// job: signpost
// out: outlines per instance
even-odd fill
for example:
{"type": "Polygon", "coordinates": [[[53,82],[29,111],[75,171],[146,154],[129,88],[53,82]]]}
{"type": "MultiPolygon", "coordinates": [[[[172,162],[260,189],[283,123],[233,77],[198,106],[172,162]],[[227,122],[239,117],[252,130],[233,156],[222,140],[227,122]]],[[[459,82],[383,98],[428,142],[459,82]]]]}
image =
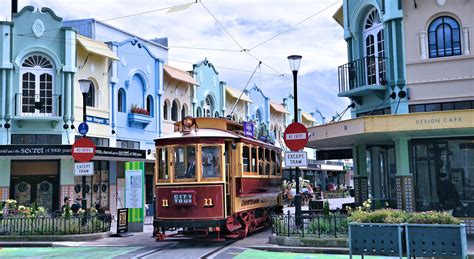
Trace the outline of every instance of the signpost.
{"type": "Polygon", "coordinates": [[[307,152],[286,152],[285,155],[285,165],[289,167],[306,167],[307,165],[307,152]]]}
{"type": "Polygon", "coordinates": [[[89,139],[87,138],[81,138],[77,140],[76,141],[72,147],[71,152],[74,159],[80,162],[88,162],[93,158],[95,154],[96,148],[95,144],[89,139]]]}

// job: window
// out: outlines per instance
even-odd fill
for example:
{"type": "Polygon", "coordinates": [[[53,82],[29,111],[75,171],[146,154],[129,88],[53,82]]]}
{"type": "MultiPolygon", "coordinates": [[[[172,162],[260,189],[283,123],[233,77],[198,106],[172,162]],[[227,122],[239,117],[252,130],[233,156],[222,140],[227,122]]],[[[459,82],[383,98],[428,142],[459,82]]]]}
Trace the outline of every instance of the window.
{"type": "Polygon", "coordinates": [[[423,104],[409,105],[409,112],[411,113],[424,112],[441,111],[458,110],[470,109],[474,109],[474,101],[460,101],[456,102],[436,103],[423,104]]]}
{"type": "Polygon", "coordinates": [[[216,111],[214,115],[215,118],[219,118],[220,117],[219,112],[216,111]]]}
{"type": "Polygon", "coordinates": [[[257,149],[256,147],[252,147],[251,150],[251,167],[250,171],[256,174],[257,174],[258,170],[257,172],[257,149]]]}
{"type": "Polygon", "coordinates": [[[126,112],[126,96],[125,91],[122,87],[118,92],[118,100],[117,98],[118,104],[118,112],[126,112]]]}
{"type": "Polygon", "coordinates": [[[149,113],[152,118],[153,116],[153,100],[151,96],[152,95],[148,95],[146,101],[146,109],[149,113]]]}
{"type": "Polygon", "coordinates": [[[258,171],[259,175],[263,175],[265,174],[264,169],[264,158],[265,160],[264,148],[260,148],[262,147],[258,148],[258,171]]]}
{"type": "Polygon", "coordinates": [[[276,157],[276,171],[277,169],[276,175],[280,175],[281,173],[281,161],[280,163],[281,157],[281,153],[277,152],[276,157]]]}
{"type": "Polygon", "coordinates": [[[203,116],[206,117],[211,117],[214,109],[214,103],[212,98],[209,94],[207,97],[206,95],[205,101],[203,107],[203,116]]]}
{"type": "Polygon", "coordinates": [[[181,117],[182,119],[186,117],[186,112],[187,114],[186,110],[185,105],[183,105],[181,111],[181,117]]]}
{"type": "Polygon", "coordinates": [[[220,177],[221,165],[220,161],[221,159],[221,147],[219,146],[205,146],[203,147],[202,148],[202,177],[205,178],[218,178],[220,177]]]}
{"type": "Polygon", "coordinates": [[[93,107],[95,107],[95,87],[93,83],[91,82],[88,93],[87,92],[86,99],[86,106],[93,107]]]}
{"type": "Polygon", "coordinates": [[[132,149],[139,150],[140,148],[140,142],[138,141],[121,140],[117,140],[116,142],[116,146],[119,148],[132,149]]]}
{"type": "Polygon", "coordinates": [[[270,154],[270,150],[265,149],[265,173],[266,175],[270,175],[271,173],[271,163],[270,154]]]}
{"type": "Polygon", "coordinates": [[[197,113],[197,117],[202,117],[202,111],[200,107],[198,107],[197,110],[196,115],[197,113]]]}
{"type": "Polygon", "coordinates": [[[429,26],[428,34],[429,50],[429,54],[430,58],[442,57],[449,56],[461,55],[461,47],[460,28],[458,22],[454,19],[448,16],[443,16],[435,19],[429,26]]]}
{"type": "Polygon", "coordinates": [[[247,146],[243,146],[242,149],[243,169],[242,167],[243,172],[249,172],[251,171],[249,165],[250,155],[249,151],[249,147],[247,146]]]}
{"type": "Polygon", "coordinates": [[[174,175],[175,179],[194,179],[196,176],[196,159],[195,155],[196,155],[194,146],[176,146],[173,153],[174,169],[174,175]]]}
{"type": "Polygon", "coordinates": [[[22,81],[21,104],[21,111],[23,115],[30,114],[39,114],[54,115],[55,107],[56,104],[53,100],[53,93],[54,71],[50,60],[44,56],[38,54],[34,54],[27,57],[22,63],[20,71],[22,81]]]}
{"type": "Polygon", "coordinates": [[[11,137],[11,144],[14,145],[25,145],[42,144],[46,145],[47,144],[62,144],[62,140],[61,135],[45,134],[12,134],[11,137]]]}
{"type": "Polygon", "coordinates": [[[273,150],[271,150],[271,169],[272,167],[271,172],[272,172],[271,175],[276,175],[277,168],[276,165],[276,158],[275,151],[273,150]]]}
{"type": "Polygon", "coordinates": [[[169,104],[168,106],[169,101],[167,100],[165,100],[163,107],[164,120],[168,120],[169,118],[168,112],[168,108],[169,104]]]}
{"type": "MultiPolygon", "coordinates": [[[[94,137],[87,136],[96,146],[105,147],[109,147],[109,140],[108,138],[104,138],[94,137]]],[[[76,141],[81,138],[82,138],[82,136],[76,135],[75,138],[76,141]]]]}
{"type": "Polygon", "coordinates": [[[172,104],[171,113],[171,120],[174,121],[178,121],[179,119],[178,114],[179,114],[178,112],[179,106],[177,101],[175,99],[172,104]]]}
{"type": "Polygon", "coordinates": [[[382,22],[379,15],[377,9],[373,8],[369,13],[365,21],[363,33],[365,47],[364,48],[366,59],[365,63],[366,71],[366,75],[367,85],[384,84],[385,78],[385,65],[383,57],[384,57],[384,34],[382,22]]]}
{"type": "Polygon", "coordinates": [[[159,148],[157,153],[158,159],[158,179],[161,180],[167,180],[169,179],[168,164],[169,164],[168,157],[168,148],[159,148]]]}

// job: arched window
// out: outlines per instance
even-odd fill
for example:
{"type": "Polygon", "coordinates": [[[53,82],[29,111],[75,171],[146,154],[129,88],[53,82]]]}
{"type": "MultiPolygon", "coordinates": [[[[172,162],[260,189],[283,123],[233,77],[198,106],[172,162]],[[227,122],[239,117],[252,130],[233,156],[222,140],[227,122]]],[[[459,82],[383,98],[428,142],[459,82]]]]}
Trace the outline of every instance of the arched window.
{"type": "Polygon", "coordinates": [[[171,120],[174,121],[178,121],[179,119],[179,106],[177,101],[175,99],[172,104],[171,113],[171,120]]]}
{"type": "Polygon", "coordinates": [[[212,98],[209,94],[207,97],[206,95],[205,101],[203,107],[203,112],[204,112],[203,116],[206,117],[211,117],[213,113],[214,107],[214,103],[212,98]]]}
{"type": "Polygon", "coordinates": [[[187,116],[187,107],[184,103],[181,110],[181,119],[182,119],[187,116]]]}
{"type": "Polygon", "coordinates": [[[257,124],[257,125],[263,121],[263,118],[261,110],[257,110],[256,116],[257,124]]]}
{"type": "Polygon", "coordinates": [[[216,111],[214,115],[215,118],[219,118],[220,117],[219,112],[216,111]]]}
{"type": "Polygon", "coordinates": [[[53,96],[54,72],[52,63],[48,58],[40,54],[34,54],[25,58],[21,65],[20,73],[22,82],[21,109],[21,114],[46,114],[55,115],[57,103],[53,96]]]}
{"type": "Polygon", "coordinates": [[[169,105],[169,101],[166,99],[164,102],[163,108],[163,112],[164,120],[168,120],[169,118],[169,114],[168,116],[169,110],[168,112],[169,107],[168,109],[169,105]]]}
{"type": "Polygon", "coordinates": [[[385,84],[385,78],[384,47],[384,38],[383,25],[378,12],[374,7],[369,13],[366,18],[364,25],[363,33],[364,41],[364,49],[366,60],[365,59],[367,85],[381,84],[385,84]]]}
{"type": "Polygon", "coordinates": [[[435,19],[429,26],[428,34],[429,50],[429,58],[450,56],[461,55],[461,47],[460,28],[458,22],[454,19],[448,16],[443,16],[435,19]]]}
{"type": "Polygon", "coordinates": [[[86,106],[93,107],[95,107],[95,86],[93,82],[91,81],[89,89],[89,91],[86,96],[86,106]]]}
{"type": "Polygon", "coordinates": [[[151,95],[148,95],[146,101],[146,109],[149,113],[149,115],[153,117],[153,99],[151,95]]]}
{"type": "Polygon", "coordinates": [[[197,112],[197,117],[202,117],[202,111],[200,107],[198,107],[197,110],[196,114],[197,112]]]}
{"type": "Polygon", "coordinates": [[[117,101],[118,103],[117,108],[118,112],[126,112],[126,94],[124,89],[122,88],[120,88],[118,92],[118,96],[117,101]]]}

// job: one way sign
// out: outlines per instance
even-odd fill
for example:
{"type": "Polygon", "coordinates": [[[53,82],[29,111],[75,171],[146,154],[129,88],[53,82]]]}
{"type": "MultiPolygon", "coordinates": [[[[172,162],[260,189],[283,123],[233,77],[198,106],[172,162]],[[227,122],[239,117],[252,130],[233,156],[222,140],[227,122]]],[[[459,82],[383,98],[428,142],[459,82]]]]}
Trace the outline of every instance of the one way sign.
{"type": "Polygon", "coordinates": [[[285,155],[285,166],[288,167],[306,167],[307,165],[307,152],[286,152],[285,155]]]}

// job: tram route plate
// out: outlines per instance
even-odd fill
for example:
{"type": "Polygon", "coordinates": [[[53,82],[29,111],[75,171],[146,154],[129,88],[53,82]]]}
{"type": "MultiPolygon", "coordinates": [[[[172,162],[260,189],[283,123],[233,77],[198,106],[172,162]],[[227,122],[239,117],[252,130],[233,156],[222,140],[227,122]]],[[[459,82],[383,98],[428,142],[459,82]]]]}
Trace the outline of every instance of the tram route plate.
{"type": "Polygon", "coordinates": [[[196,204],[196,191],[192,190],[186,191],[187,190],[183,190],[181,191],[172,191],[172,200],[174,205],[179,206],[195,206],[196,204]]]}

